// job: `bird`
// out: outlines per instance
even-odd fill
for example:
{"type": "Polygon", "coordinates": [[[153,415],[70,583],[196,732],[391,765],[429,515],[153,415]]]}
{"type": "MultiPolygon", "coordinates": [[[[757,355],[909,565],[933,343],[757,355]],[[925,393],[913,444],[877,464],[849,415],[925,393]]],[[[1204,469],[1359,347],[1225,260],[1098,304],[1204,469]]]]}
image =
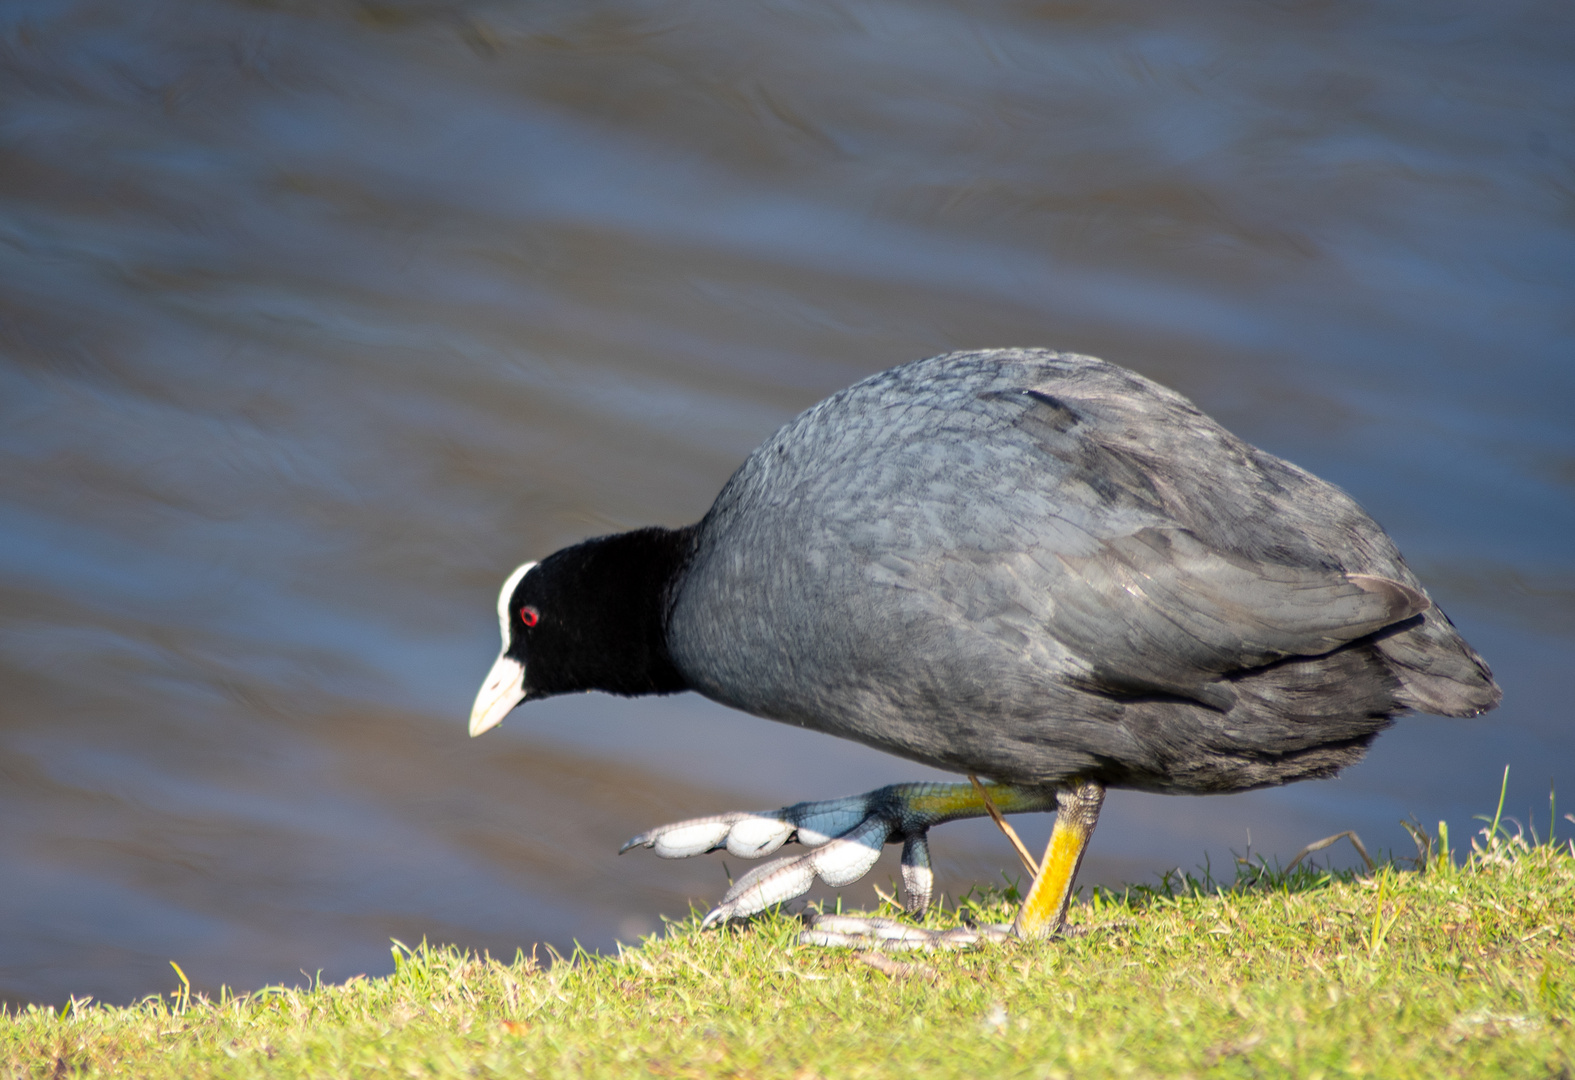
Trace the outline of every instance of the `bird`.
{"type": "MultiPolygon", "coordinates": [[[[1023,940],[1063,934],[1076,877],[1108,788],[1174,794],[1232,793],[1332,775],[1361,759],[1374,737],[1406,712],[1471,717],[1496,707],[1502,695],[1488,666],[1435,605],[1386,532],[1341,489],[1233,435],[1185,397],[1121,366],[1074,353],[1015,347],[947,353],[873,374],[801,413],[746,458],[699,522],[680,528],[649,527],[586,540],[514,569],[497,598],[502,650],[475,700],[469,733],[485,733],[521,702],[590,689],[632,697],[693,691],[739,711],[856,741],[970,779],[966,782],[916,782],[768,811],[723,813],[651,829],[624,845],[676,859],[715,850],[760,859],[795,841],[809,850],[764,864],[736,880],[702,925],[748,917],[807,892],[817,878],[837,888],[867,873],[885,844],[902,844],[903,908],[922,917],[934,890],[927,831],[949,820],[1030,811],[1055,811],[1050,841],[1008,931],[1023,940]]],[[[857,937],[934,935],[876,920],[804,937],[832,945],[857,937]]]]}

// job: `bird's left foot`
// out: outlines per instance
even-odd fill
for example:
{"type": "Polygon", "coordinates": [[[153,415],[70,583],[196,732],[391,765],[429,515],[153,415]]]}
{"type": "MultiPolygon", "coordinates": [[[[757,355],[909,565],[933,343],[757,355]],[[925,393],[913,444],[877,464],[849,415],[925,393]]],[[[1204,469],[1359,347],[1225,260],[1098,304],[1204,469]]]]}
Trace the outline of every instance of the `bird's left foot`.
{"type": "MultiPolygon", "coordinates": [[[[662,826],[629,840],[620,851],[646,846],[665,858],[680,858],[723,849],[741,858],[760,858],[795,840],[814,850],[761,865],[737,880],[701,924],[706,927],[749,916],[806,893],[818,878],[834,888],[853,883],[869,871],[885,844],[902,842],[903,907],[911,916],[922,916],[929,907],[933,885],[927,837],[928,828],[946,821],[989,814],[980,785],[951,783],[911,783],[893,785],[849,798],[801,803],[774,811],[724,814],[662,826]]],[[[991,801],[1003,813],[1055,809],[1055,789],[988,784],[991,801]]]]}
{"type": "Polygon", "coordinates": [[[807,892],[817,877],[834,887],[852,883],[870,870],[885,842],[903,842],[904,909],[920,917],[928,909],[933,883],[927,840],[927,829],[941,822],[990,814],[1001,824],[1003,813],[1056,809],[1056,825],[1012,926],[933,931],[878,917],[816,916],[801,937],[801,943],[887,949],[963,947],[1007,935],[1029,940],[1081,934],[1065,921],[1076,876],[1104,800],[1104,787],[1094,780],[1076,779],[1054,788],[979,783],[971,778],[971,785],[927,783],[893,785],[850,798],[802,803],[771,812],[723,814],[660,827],[630,840],[620,851],[639,846],[654,849],[661,857],[678,858],[723,849],[744,858],[762,858],[792,840],[814,847],[809,853],[770,862],[739,878],[701,924],[708,927],[753,914],[807,892]]]}

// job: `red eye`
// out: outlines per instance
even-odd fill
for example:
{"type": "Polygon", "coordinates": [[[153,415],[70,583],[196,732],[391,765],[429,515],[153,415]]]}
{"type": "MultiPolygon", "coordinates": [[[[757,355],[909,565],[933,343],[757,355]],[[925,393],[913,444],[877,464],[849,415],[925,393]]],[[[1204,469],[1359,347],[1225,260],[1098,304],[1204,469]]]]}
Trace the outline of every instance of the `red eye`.
{"type": "Polygon", "coordinates": [[[533,606],[525,606],[520,609],[520,616],[522,621],[526,627],[532,627],[536,625],[539,620],[539,612],[533,606]]]}

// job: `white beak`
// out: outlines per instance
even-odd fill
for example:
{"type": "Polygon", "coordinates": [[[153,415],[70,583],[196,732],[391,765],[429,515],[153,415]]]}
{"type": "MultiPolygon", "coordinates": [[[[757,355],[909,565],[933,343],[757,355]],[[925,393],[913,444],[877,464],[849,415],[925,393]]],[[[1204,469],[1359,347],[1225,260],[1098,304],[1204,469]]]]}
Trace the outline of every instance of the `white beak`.
{"type": "Polygon", "coordinates": [[[476,697],[469,723],[469,734],[474,738],[496,726],[525,696],[524,684],[525,668],[517,661],[501,653],[476,697]]]}

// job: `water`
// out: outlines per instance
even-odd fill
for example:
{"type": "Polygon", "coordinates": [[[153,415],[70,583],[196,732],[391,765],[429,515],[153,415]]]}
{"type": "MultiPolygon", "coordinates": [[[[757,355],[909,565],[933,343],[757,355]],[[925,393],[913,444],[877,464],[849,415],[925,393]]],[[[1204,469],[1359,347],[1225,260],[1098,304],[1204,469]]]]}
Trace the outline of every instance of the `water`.
{"type": "MultiPolygon", "coordinates": [[[[1085,5],[918,3],[289,4],[12,0],[0,20],[0,998],[61,1003],[73,994],[120,1002],[173,988],[172,958],[206,991],[389,971],[389,938],[460,943],[505,955],[540,944],[610,948],[720,895],[736,862],[613,854],[636,831],[680,816],[840,795],[931,773],[863,748],[731,713],[692,697],[628,702],[594,695],[533,705],[474,743],[463,733],[470,701],[495,652],[494,591],[511,566],[593,533],[695,520],[744,454],[795,412],[867,373],[951,348],[1034,343],[1104,355],[1178,388],[1240,434],[1346,487],[1382,522],[1506,687],[1504,707],[1480,721],[1409,719],[1341,780],[1209,800],[1111,794],[1085,879],[1119,883],[1251,852],[1286,858],[1308,841],[1352,827],[1373,847],[1408,849],[1400,818],[1448,819],[1461,838],[1511,769],[1507,812],[1547,834],[1549,780],[1575,808],[1575,558],[1575,16],[1558,3],[1085,5]]],[[[1016,864],[988,824],[937,831],[939,882],[952,896],[1016,864]]]]}

